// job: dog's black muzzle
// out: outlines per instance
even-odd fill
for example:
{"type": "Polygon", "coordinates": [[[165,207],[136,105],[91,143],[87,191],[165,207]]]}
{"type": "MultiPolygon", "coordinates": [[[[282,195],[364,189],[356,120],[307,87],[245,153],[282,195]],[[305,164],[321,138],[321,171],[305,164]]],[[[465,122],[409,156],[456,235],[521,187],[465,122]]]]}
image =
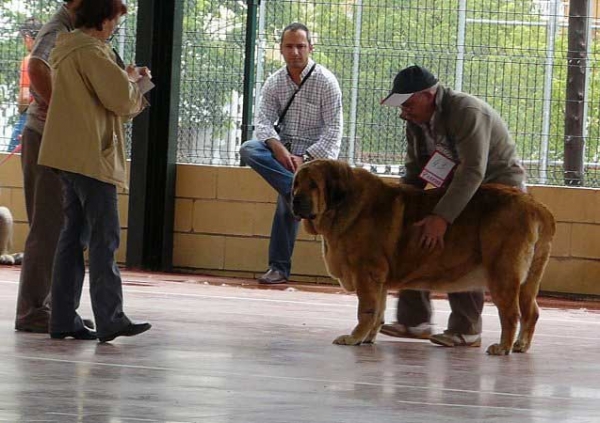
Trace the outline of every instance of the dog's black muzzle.
{"type": "Polygon", "coordinates": [[[295,217],[310,220],[315,219],[316,215],[312,213],[312,203],[311,199],[307,196],[303,195],[293,196],[292,203],[292,211],[295,217]]]}

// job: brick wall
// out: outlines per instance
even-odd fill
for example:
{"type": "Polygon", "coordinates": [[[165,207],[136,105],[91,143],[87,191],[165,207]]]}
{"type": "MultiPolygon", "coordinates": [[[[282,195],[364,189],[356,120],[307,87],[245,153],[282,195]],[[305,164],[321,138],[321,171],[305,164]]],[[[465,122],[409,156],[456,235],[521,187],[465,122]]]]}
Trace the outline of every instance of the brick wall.
{"type": "MultiPolygon", "coordinates": [[[[173,255],[174,265],[178,270],[215,274],[225,276],[255,277],[265,271],[271,222],[276,198],[275,194],[261,178],[248,168],[179,165],[177,179],[173,255]]],[[[542,290],[570,293],[600,295],[600,190],[562,187],[532,186],[529,191],[552,210],[557,221],[557,231],[550,261],[542,285],[542,290]]],[[[0,166],[0,204],[11,208],[15,220],[14,251],[21,250],[27,233],[27,225],[23,196],[20,163],[17,156],[0,166]]],[[[293,259],[292,280],[320,283],[333,283],[327,276],[321,255],[321,245],[319,239],[300,230],[293,259]]],[[[117,258],[119,262],[124,263],[127,232],[127,193],[119,193],[119,205],[122,227],[122,243],[117,258]]]]}

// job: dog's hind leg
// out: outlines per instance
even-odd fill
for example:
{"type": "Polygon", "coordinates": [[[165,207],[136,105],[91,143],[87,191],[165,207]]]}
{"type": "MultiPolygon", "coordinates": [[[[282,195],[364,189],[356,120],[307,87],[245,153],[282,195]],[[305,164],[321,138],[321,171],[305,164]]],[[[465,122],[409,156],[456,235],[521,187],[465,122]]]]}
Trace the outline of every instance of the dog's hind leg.
{"type": "Polygon", "coordinates": [[[521,315],[520,330],[516,341],[513,346],[513,351],[519,353],[525,353],[530,347],[537,321],[539,317],[539,310],[536,299],[540,285],[542,276],[550,254],[550,242],[538,242],[535,248],[534,256],[524,284],[520,287],[519,302],[521,315]]]}
{"type": "Polygon", "coordinates": [[[501,326],[501,336],[500,343],[490,345],[486,352],[491,355],[508,355],[511,351],[520,317],[519,302],[518,303],[520,285],[527,275],[525,269],[529,268],[533,251],[522,250],[527,245],[522,238],[513,237],[497,245],[495,251],[488,252],[484,257],[484,266],[487,271],[488,287],[492,300],[498,309],[501,326]]]}
{"type": "Polygon", "coordinates": [[[519,283],[520,281],[517,274],[511,274],[507,272],[504,276],[500,276],[505,280],[501,282],[496,281],[496,283],[490,282],[490,292],[492,299],[498,310],[501,326],[501,336],[500,343],[493,344],[488,347],[486,352],[491,355],[508,355],[511,351],[519,320],[519,307],[518,303],[519,283]]]}
{"type": "Polygon", "coordinates": [[[359,303],[358,306],[358,323],[350,335],[343,335],[336,338],[332,343],[340,345],[358,345],[365,342],[369,342],[368,337],[373,331],[378,330],[381,324],[381,314],[380,307],[382,291],[385,291],[385,285],[373,279],[367,272],[357,275],[353,275],[353,283],[356,288],[359,303]]]}
{"type": "Polygon", "coordinates": [[[387,287],[382,283],[382,288],[380,293],[379,304],[378,306],[379,310],[379,315],[377,319],[374,327],[365,339],[363,343],[374,343],[376,337],[385,321],[385,314],[387,298],[387,287]]]}
{"type": "MultiPolygon", "coordinates": [[[[482,247],[482,261],[487,272],[488,286],[493,302],[497,306],[501,325],[501,343],[490,345],[486,352],[491,355],[506,355],[511,352],[515,338],[517,326],[521,318],[520,297],[521,284],[527,280],[536,252],[535,246],[539,239],[538,227],[531,224],[532,216],[526,214],[516,220],[510,216],[501,214],[496,217],[494,224],[497,230],[503,230],[513,228],[509,236],[499,236],[492,232],[486,233],[485,239],[492,240],[482,247]]],[[[523,298],[529,296],[526,291],[523,298]]]]}

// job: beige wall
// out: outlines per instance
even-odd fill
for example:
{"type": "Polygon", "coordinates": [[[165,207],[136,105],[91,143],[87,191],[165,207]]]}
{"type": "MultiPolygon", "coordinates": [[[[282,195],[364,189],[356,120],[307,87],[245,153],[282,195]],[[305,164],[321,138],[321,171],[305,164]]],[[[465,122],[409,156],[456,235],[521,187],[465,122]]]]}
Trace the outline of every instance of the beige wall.
{"type": "MultiPolygon", "coordinates": [[[[267,185],[249,168],[179,165],[177,177],[173,258],[175,267],[179,270],[231,276],[254,277],[266,270],[268,241],[276,196],[267,185]]],[[[531,186],[530,192],[551,209],[557,221],[557,230],[551,259],[542,284],[542,290],[582,294],[600,295],[600,190],[539,186],[531,186]]],[[[11,208],[16,223],[13,250],[21,250],[27,231],[26,217],[23,196],[20,163],[17,156],[0,166],[0,204],[11,208]]],[[[332,283],[326,274],[320,251],[320,243],[317,238],[301,231],[293,257],[293,279],[320,283],[332,283]]],[[[124,262],[127,231],[127,195],[123,193],[119,194],[122,228],[122,245],[117,260],[124,262]]]]}

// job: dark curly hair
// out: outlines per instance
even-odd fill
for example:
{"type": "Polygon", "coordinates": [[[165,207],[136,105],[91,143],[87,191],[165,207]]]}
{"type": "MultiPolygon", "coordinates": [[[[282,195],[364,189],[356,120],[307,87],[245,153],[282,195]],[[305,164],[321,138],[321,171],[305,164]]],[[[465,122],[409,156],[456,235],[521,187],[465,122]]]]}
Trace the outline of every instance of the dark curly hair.
{"type": "Polygon", "coordinates": [[[38,33],[43,25],[37,18],[33,17],[29,17],[22,23],[19,29],[19,32],[23,37],[28,36],[35,40],[38,33]]]}
{"type": "Polygon", "coordinates": [[[112,20],[119,16],[123,15],[127,13],[127,8],[121,0],[83,0],[75,12],[75,28],[94,28],[100,31],[102,30],[102,25],[105,20],[112,20]]]}

